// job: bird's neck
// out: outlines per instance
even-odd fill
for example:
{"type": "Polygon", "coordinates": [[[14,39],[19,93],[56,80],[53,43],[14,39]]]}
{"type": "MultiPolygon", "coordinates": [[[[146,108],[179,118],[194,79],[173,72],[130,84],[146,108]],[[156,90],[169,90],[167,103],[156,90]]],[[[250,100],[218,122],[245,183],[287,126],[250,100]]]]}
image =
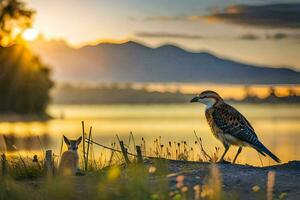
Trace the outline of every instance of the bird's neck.
{"type": "Polygon", "coordinates": [[[218,104],[222,103],[222,100],[214,98],[210,98],[208,99],[204,102],[206,106],[206,110],[207,110],[213,107],[218,104]]]}

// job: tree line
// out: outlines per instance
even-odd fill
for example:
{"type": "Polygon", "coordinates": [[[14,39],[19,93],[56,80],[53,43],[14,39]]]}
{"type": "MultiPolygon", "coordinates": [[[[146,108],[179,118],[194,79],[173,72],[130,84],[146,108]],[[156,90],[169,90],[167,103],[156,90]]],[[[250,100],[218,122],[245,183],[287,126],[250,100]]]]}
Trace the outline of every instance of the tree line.
{"type": "Polygon", "coordinates": [[[38,56],[33,54],[21,37],[22,32],[31,26],[33,14],[35,14],[33,10],[26,8],[26,5],[22,2],[18,0],[0,0],[0,113],[37,114],[44,114],[48,103],[50,99],[49,95],[49,91],[54,84],[50,78],[50,71],[48,67],[42,63],[38,56]],[[18,34],[15,34],[17,29],[18,34]]]}

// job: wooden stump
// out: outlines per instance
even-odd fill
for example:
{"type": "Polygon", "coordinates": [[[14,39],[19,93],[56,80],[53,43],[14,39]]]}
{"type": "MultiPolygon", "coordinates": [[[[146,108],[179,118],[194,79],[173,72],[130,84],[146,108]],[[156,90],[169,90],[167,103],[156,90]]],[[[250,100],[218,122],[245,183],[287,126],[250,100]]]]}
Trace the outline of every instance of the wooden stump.
{"type": "Polygon", "coordinates": [[[138,163],[143,163],[143,159],[142,154],[141,147],[137,145],[136,148],[137,155],[137,159],[138,163]]]}
{"type": "Polygon", "coordinates": [[[7,155],[3,154],[1,156],[1,177],[5,177],[7,174],[7,163],[6,156],[7,155]]]}
{"type": "Polygon", "coordinates": [[[54,174],[54,168],[52,156],[52,150],[48,150],[46,151],[45,164],[46,172],[48,177],[52,177],[54,174]]]}
{"type": "Polygon", "coordinates": [[[119,141],[122,153],[125,160],[126,164],[130,164],[130,163],[127,152],[127,148],[124,147],[124,145],[123,141],[119,141]]]}

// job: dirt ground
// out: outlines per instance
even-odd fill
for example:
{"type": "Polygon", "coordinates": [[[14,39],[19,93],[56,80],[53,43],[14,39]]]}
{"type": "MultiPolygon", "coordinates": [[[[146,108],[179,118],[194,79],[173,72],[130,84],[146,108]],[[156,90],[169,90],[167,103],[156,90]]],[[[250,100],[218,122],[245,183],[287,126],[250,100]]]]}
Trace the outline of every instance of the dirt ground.
{"type": "MultiPolygon", "coordinates": [[[[265,199],[263,197],[266,193],[267,175],[269,171],[275,171],[274,199],[279,199],[280,194],[285,199],[300,200],[300,161],[290,161],[289,163],[266,167],[257,167],[241,165],[223,164],[216,164],[220,168],[223,189],[226,193],[238,197],[238,199],[265,199]],[[253,186],[257,186],[261,189],[257,192],[253,192],[253,186]]],[[[177,175],[185,175],[184,183],[192,188],[195,184],[204,184],[210,171],[211,164],[207,163],[191,163],[176,161],[170,161],[169,169],[171,173],[174,173],[174,176],[169,177],[170,185],[171,189],[176,187],[176,179],[177,175]]]]}
{"type": "MultiPolygon", "coordinates": [[[[275,173],[274,199],[281,199],[300,200],[300,161],[290,161],[289,163],[266,167],[256,167],[244,165],[232,164],[215,164],[219,168],[222,184],[222,188],[228,198],[226,199],[239,199],[248,200],[266,199],[266,195],[267,175],[269,171],[274,171],[275,173]],[[259,187],[259,191],[253,191],[253,186],[259,187]],[[279,198],[280,196],[285,198],[279,198]]],[[[155,185],[159,178],[164,178],[168,179],[169,185],[169,190],[172,191],[176,190],[177,177],[180,175],[184,175],[184,183],[189,189],[189,191],[193,191],[194,186],[198,184],[203,185],[207,183],[212,164],[210,163],[202,163],[182,161],[171,161],[166,162],[169,163],[166,165],[168,169],[166,174],[160,174],[159,177],[153,173],[150,178],[150,182],[155,185]]],[[[88,195],[93,186],[95,188],[99,185],[95,183],[95,178],[93,174],[89,174],[84,176],[76,176],[72,177],[72,180],[75,184],[77,195],[81,199],[91,199],[92,197],[88,195]]],[[[29,184],[37,186],[43,181],[33,181],[29,184]]],[[[153,163],[153,161],[149,161],[145,163],[145,167],[150,167],[153,163]]],[[[190,194],[190,199],[193,199],[194,195],[190,194]]],[[[28,185],[28,180],[24,182],[28,185]]],[[[112,190],[115,188],[109,188],[112,190]]]]}

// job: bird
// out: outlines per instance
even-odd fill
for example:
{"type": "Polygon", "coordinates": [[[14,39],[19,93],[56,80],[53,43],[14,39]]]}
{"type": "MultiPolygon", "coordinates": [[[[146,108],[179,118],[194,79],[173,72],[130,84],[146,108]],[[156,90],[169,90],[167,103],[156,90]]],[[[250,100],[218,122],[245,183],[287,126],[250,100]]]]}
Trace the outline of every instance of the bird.
{"type": "Polygon", "coordinates": [[[206,105],[205,113],[206,119],[214,136],[223,144],[225,150],[221,157],[219,161],[221,164],[226,162],[224,158],[229,149],[231,145],[238,146],[238,150],[232,162],[235,163],[238,157],[241,152],[243,147],[252,147],[257,151],[264,156],[268,155],[275,161],[280,164],[281,160],[276,156],[261,143],[253,127],[247,119],[236,109],[232,106],[226,103],[223,99],[219,94],[215,92],[210,90],[206,90],[201,93],[189,101],[192,103],[198,102],[206,105]]]}

